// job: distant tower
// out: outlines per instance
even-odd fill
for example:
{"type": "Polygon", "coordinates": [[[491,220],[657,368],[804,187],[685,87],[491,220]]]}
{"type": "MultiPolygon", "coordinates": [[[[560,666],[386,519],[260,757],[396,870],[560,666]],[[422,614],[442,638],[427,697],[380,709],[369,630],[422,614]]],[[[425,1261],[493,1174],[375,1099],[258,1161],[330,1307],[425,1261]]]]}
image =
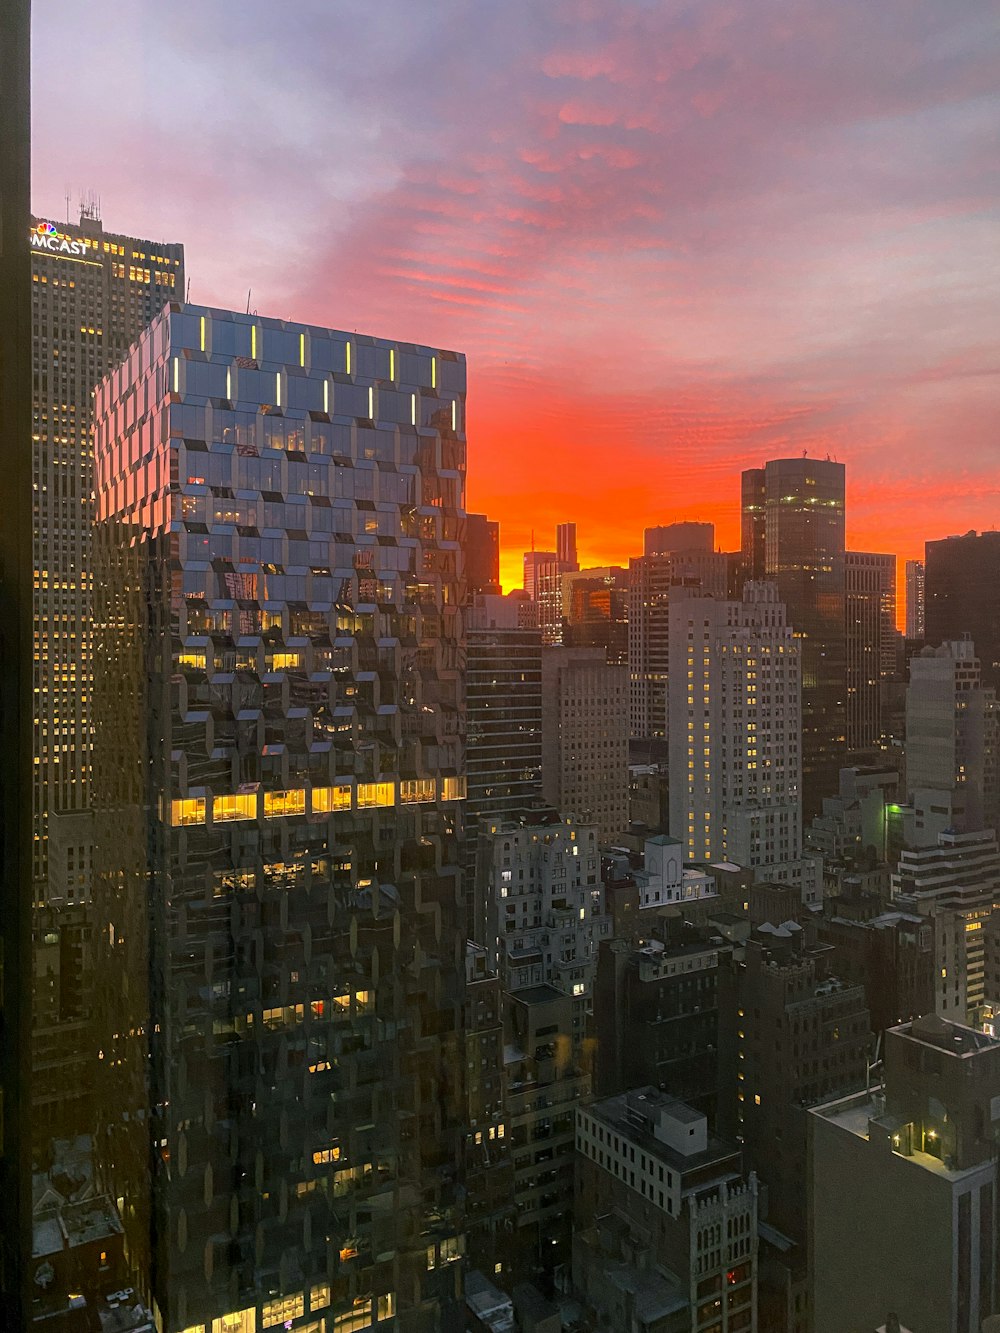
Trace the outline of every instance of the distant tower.
{"type": "Polygon", "coordinates": [[[911,560],[906,562],[906,639],[921,641],[925,638],[925,565],[923,561],[911,560]]]}
{"type": "Polygon", "coordinates": [[[577,526],[575,522],[568,522],[557,525],[556,532],[556,547],[558,559],[565,568],[563,572],[577,571],[579,567],[577,551],[577,526]]]}
{"type": "Polygon", "coordinates": [[[846,756],[845,510],[845,467],[838,462],[801,457],[769,460],[763,468],[744,471],[742,481],[743,554],[749,577],[775,580],[791,626],[802,641],[802,720],[803,816],[808,819],[820,811],[823,796],[837,792],[840,767],[846,756]]]}

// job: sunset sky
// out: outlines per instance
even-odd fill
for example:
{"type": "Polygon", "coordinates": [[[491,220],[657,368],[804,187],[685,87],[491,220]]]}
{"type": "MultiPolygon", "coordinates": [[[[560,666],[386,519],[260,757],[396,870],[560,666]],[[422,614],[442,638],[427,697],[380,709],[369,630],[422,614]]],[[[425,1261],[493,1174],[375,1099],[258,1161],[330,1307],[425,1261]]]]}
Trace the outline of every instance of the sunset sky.
{"type": "Polygon", "coordinates": [[[521,550],[552,545],[555,522],[577,520],[584,563],[622,562],[641,550],[643,526],[685,518],[714,519],[720,545],[738,544],[739,469],[803,450],[847,463],[849,545],[915,557],[926,539],[997,524],[1000,511],[1000,8],[936,0],[706,0],[611,4],[579,0],[267,0],[91,1],[34,6],[34,211],[58,220],[87,188],[98,192],[107,228],[184,243],[192,300],[236,308],[285,317],[463,350],[469,358],[469,506],[500,520],[506,586],[519,584],[521,550]]]}

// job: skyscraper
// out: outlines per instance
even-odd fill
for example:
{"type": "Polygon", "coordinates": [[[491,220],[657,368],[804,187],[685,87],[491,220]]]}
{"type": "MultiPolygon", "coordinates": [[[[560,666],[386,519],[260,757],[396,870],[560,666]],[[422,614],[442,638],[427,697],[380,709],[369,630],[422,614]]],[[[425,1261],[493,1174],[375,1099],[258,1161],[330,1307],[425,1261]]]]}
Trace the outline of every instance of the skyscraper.
{"type": "Polygon", "coordinates": [[[458,1183],[464,1099],[462,1022],[465,935],[458,870],[464,778],[459,535],[464,514],[465,361],[453,352],[173,303],[97,390],[95,433],[100,566],[95,794],[98,799],[95,898],[100,920],[101,1169],[122,1205],[132,1255],[166,1333],[192,1328],[251,1333],[309,1316],[339,1328],[365,1328],[396,1315],[415,1330],[454,1328],[463,1238],[458,1183]]]}
{"type": "Polygon", "coordinates": [[[466,517],[465,572],[467,591],[469,598],[478,593],[500,594],[500,573],[499,522],[489,520],[486,515],[470,513],[466,517]]]}
{"type": "Polygon", "coordinates": [[[685,844],[686,860],[702,862],[727,861],[752,868],[757,877],[796,885],[806,903],[818,898],[814,861],[802,857],[801,765],[800,736],[801,650],[773,583],[746,583],[742,602],[711,599],[696,590],[678,590],[670,616],[670,831],[685,844]]]}
{"type": "Polygon", "coordinates": [[[558,559],[564,567],[564,573],[579,570],[579,564],[577,550],[577,526],[575,522],[566,522],[556,526],[556,548],[558,559]]]}
{"type": "Polygon", "coordinates": [[[602,647],[584,648],[547,648],[542,651],[542,769],[543,797],[557,810],[597,824],[599,840],[608,841],[626,830],[628,822],[628,672],[623,665],[609,663],[602,647]]]}
{"type": "Polygon", "coordinates": [[[908,640],[922,641],[925,636],[925,566],[923,561],[908,560],[905,567],[906,579],[906,603],[905,607],[906,623],[905,635],[908,640]]]}
{"type": "Polygon", "coordinates": [[[849,750],[869,749],[878,745],[882,735],[882,684],[895,674],[896,556],[848,551],[845,556],[845,594],[847,665],[847,742],[849,750]]]}
{"type": "Polygon", "coordinates": [[[838,772],[845,758],[847,670],[845,616],[845,471],[843,463],[805,458],[772,459],[761,469],[748,469],[742,476],[743,554],[749,577],[775,579],[791,625],[802,642],[802,735],[803,811],[807,819],[820,812],[823,796],[837,792],[838,772]]]}
{"type": "Polygon", "coordinates": [[[969,832],[997,826],[1000,819],[1000,717],[995,690],[984,683],[975,644],[968,639],[926,647],[910,660],[910,681],[906,694],[906,771],[908,792],[914,807],[914,821],[907,838],[909,845],[932,845],[938,833],[949,827],[969,832]]]}
{"type": "Polygon", "coordinates": [[[511,818],[541,801],[542,794],[542,648],[539,628],[523,625],[522,612],[525,604],[506,597],[479,595],[468,612],[466,639],[467,667],[466,707],[468,796],[465,811],[465,887],[467,908],[471,916],[478,834],[481,820],[511,818]]]}
{"type": "Polygon", "coordinates": [[[963,535],[925,543],[925,639],[930,645],[971,636],[980,659],[984,684],[1000,691],[1000,531],[969,532],[963,535]]]}
{"type": "Polygon", "coordinates": [[[56,1005],[39,993],[34,1014],[33,1133],[40,1148],[50,1139],[91,1130],[92,1105],[90,1009],[92,916],[90,904],[92,825],[90,798],[93,681],[92,634],[93,573],[92,552],[94,465],[91,429],[92,391],[99,378],[124,358],[130,346],[169,298],[184,290],[183,247],[106,232],[93,206],[82,210],[79,226],[35,219],[30,235],[33,340],[34,650],[35,761],[33,767],[35,914],[35,948],[45,954],[45,972],[54,970],[56,1005]]]}
{"type": "Polygon", "coordinates": [[[675,590],[685,587],[700,588],[711,596],[725,598],[727,589],[727,556],[714,551],[714,528],[711,524],[682,523],[646,530],[644,545],[647,553],[630,561],[629,646],[630,706],[630,736],[647,741],[666,742],[668,719],[669,620],[671,600],[675,590]]]}
{"type": "Polygon", "coordinates": [[[90,619],[93,593],[90,550],[94,485],[91,416],[92,390],[99,379],[124,358],[133,342],[168,300],[184,293],[183,246],[105,232],[95,209],[83,209],[79,225],[35,219],[30,238],[35,393],[33,402],[36,758],[33,777],[36,820],[35,872],[40,900],[47,903],[50,823],[57,818],[65,822],[58,839],[62,857],[86,860],[89,843],[89,788],[92,732],[90,619]]]}
{"type": "Polygon", "coordinates": [[[14,0],[0,8],[0,45],[4,63],[0,79],[0,447],[3,457],[4,513],[0,528],[0,592],[4,608],[0,647],[0,874],[0,1108],[2,1115],[0,1145],[0,1307],[10,1328],[27,1327],[26,1293],[29,1272],[35,1275],[31,1242],[32,1213],[29,1082],[30,1058],[31,900],[32,647],[31,598],[31,371],[30,264],[28,248],[30,177],[30,8],[28,0],[14,0]]]}
{"type": "Polygon", "coordinates": [[[562,582],[563,564],[555,552],[530,551],[524,553],[523,560],[525,590],[538,607],[538,623],[541,630],[543,645],[557,645],[562,642],[562,623],[563,609],[562,582]]]}

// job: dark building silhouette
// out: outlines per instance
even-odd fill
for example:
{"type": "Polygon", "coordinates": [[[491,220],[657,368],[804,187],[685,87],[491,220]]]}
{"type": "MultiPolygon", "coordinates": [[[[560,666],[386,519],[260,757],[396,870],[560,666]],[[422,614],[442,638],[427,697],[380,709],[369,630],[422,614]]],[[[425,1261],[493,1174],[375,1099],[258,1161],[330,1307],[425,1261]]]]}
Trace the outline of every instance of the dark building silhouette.
{"type": "Polygon", "coordinates": [[[742,529],[744,562],[752,577],[774,579],[796,635],[802,639],[802,727],[803,817],[807,820],[820,812],[822,797],[838,790],[838,770],[844,760],[847,731],[847,660],[845,614],[845,471],[843,463],[805,458],[772,459],[762,468],[745,470],[742,477],[742,529]]]}
{"type": "Polygon", "coordinates": [[[484,514],[468,513],[466,520],[466,538],[464,546],[466,587],[469,600],[477,593],[500,594],[500,555],[499,522],[491,520],[484,514]]]}
{"type": "Polygon", "coordinates": [[[983,683],[1000,691],[1000,531],[969,532],[964,535],[926,543],[924,569],[925,641],[931,645],[971,637],[981,664],[983,683]]]}

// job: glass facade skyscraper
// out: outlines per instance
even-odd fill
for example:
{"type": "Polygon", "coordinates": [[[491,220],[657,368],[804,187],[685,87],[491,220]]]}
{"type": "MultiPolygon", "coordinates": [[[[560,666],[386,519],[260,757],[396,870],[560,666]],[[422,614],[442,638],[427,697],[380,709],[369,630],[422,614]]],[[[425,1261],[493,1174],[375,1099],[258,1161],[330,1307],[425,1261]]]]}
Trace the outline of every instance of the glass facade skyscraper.
{"type": "Polygon", "coordinates": [[[104,1183],[120,1198],[129,1244],[165,1333],[252,1333],[272,1327],[365,1329],[399,1316],[398,1326],[423,1330],[456,1327],[463,1237],[459,1177],[464,1099],[463,991],[465,935],[458,867],[465,779],[459,536],[465,508],[465,359],[453,353],[243,314],[171,304],[97,390],[95,435],[98,515],[95,901],[99,918],[101,1067],[99,1152],[104,1183]]]}
{"type": "Polygon", "coordinates": [[[845,467],[838,462],[803,457],[771,460],[761,469],[747,469],[742,476],[743,561],[749,578],[775,580],[793,630],[802,642],[802,784],[803,816],[806,820],[820,811],[823,796],[837,793],[839,769],[845,758],[846,729],[847,657],[845,611],[845,467]]]}

